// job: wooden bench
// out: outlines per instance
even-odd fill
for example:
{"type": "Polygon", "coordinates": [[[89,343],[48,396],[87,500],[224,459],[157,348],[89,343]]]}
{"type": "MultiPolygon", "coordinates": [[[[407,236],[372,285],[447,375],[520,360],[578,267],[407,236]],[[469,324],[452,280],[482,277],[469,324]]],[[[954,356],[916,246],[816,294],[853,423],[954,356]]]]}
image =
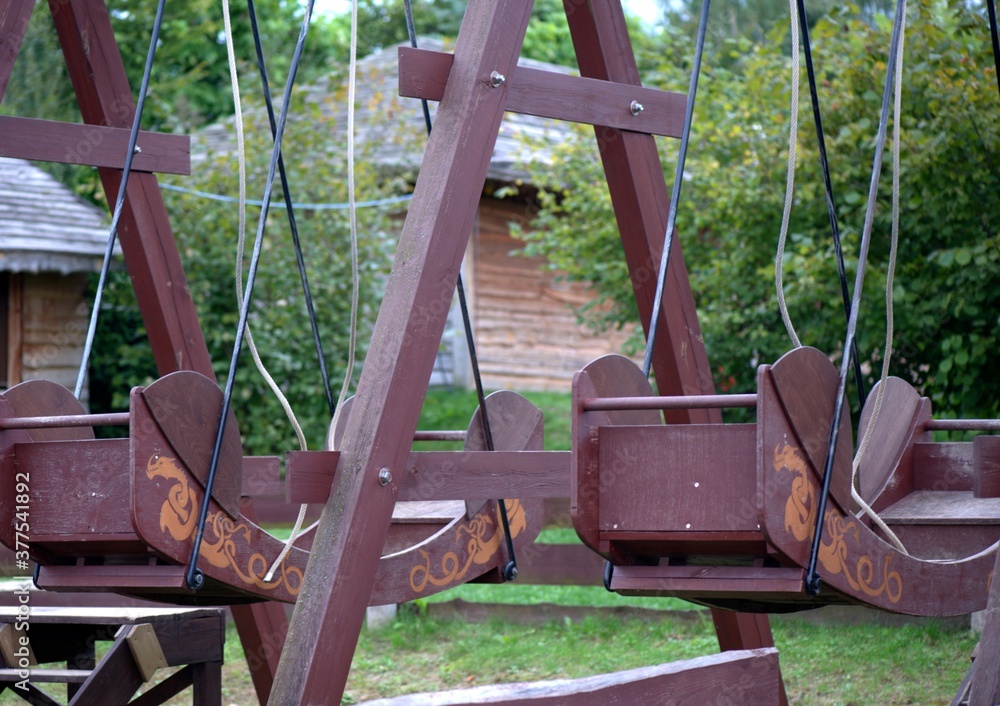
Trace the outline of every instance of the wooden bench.
{"type": "Polygon", "coordinates": [[[190,686],[195,706],[221,706],[221,671],[225,633],[225,612],[217,608],[68,608],[32,607],[28,602],[27,613],[11,607],[0,608],[0,690],[9,690],[30,703],[47,705],[60,703],[39,688],[38,684],[67,683],[68,703],[74,705],[115,706],[129,704],[148,706],[164,703],[190,686]],[[130,701],[143,684],[149,683],[159,668],[182,667],[134,700],[130,701]],[[96,642],[109,641],[113,644],[98,663],[96,659],[96,642]],[[41,668],[37,665],[55,663],[66,664],[65,668],[41,668]]]}

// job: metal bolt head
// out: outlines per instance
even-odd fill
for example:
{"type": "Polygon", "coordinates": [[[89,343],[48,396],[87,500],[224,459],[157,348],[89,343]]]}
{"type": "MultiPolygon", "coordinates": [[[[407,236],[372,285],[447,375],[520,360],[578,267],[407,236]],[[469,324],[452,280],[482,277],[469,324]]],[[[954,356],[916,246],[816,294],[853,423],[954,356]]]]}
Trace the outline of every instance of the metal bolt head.
{"type": "Polygon", "coordinates": [[[643,105],[637,101],[633,100],[630,105],[630,112],[633,117],[639,115],[644,109],[643,105]]]}
{"type": "Polygon", "coordinates": [[[378,478],[380,485],[385,486],[389,484],[392,480],[392,474],[388,468],[382,468],[379,472],[378,478]]]}
{"type": "Polygon", "coordinates": [[[138,154],[142,153],[141,147],[137,144],[136,144],[134,148],[134,154],[138,154]]]}
{"type": "Polygon", "coordinates": [[[490,83],[493,88],[497,88],[505,82],[505,76],[496,71],[493,71],[490,76],[490,83]]]}

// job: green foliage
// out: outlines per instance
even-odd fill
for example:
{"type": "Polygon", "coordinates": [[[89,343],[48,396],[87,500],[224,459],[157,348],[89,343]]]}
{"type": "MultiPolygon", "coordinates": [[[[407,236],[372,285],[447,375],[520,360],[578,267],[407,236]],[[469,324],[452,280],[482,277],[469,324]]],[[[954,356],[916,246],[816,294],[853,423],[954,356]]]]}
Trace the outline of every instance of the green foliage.
{"type": "MultiPolygon", "coordinates": [[[[263,359],[299,416],[312,449],[321,445],[330,417],[322,387],[284,209],[271,207],[251,317],[252,332],[263,359]]],[[[184,194],[164,193],[188,281],[220,382],[224,381],[235,339],[238,310],[234,279],[238,206],[184,194]]],[[[335,396],[345,370],[351,294],[349,228],[346,210],[300,211],[296,213],[335,396]]],[[[346,203],[346,149],[332,119],[325,117],[333,108],[312,103],[299,94],[286,131],[284,152],[293,196],[298,203],[346,203]]],[[[125,407],[130,386],[148,383],[155,375],[125,273],[120,273],[106,294],[91,376],[94,406],[125,407]]],[[[234,406],[247,453],[273,453],[296,447],[290,424],[244,348],[235,386],[234,406]]],[[[358,209],[361,289],[357,360],[363,360],[395,243],[396,228],[389,212],[378,207],[358,209]]],[[[244,108],[247,118],[249,190],[252,199],[262,193],[270,152],[270,135],[263,109],[255,103],[244,108]]],[[[237,196],[236,155],[211,155],[183,185],[209,192],[237,196]]],[[[374,170],[359,147],[356,182],[358,199],[375,199],[405,189],[405,182],[388,181],[374,170]]],[[[260,209],[251,206],[248,210],[247,267],[260,209]]],[[[334,105],[344,97],[338,94],[323,100],[334,105]]]]}
{"type": "MultiPolygon", "coordinates": [[[[958,2],[913,6],[908,18],[903,96],[901,245],[896,280],[894,373],[909,379],[933,399],[940,414],[991,415],[1000,411],[1000,374],[989,364],[988,351],[995,349],[1000,278],[998,239],[1000,173],[995,168],[1000,130],[995,74],[984,17],[958,2]]],[[[776,28],[761,45],[738,39],[739,63],[721,60],[704,66],[677,223],[718,388],[752,389],[755,364],[773,361],[790,347],[774,302],[773,261],[783,202],[787,157],[790,61],[782,52],[783,28],[776,28]]],[[[595,330],[636,320],[635,307],[600,164],[589,130],[581,130],[581,138],[558,148],[551,163],[532,167],[543,208],[525,237],[529,254],[540,254],[573,279],[593,282],[600,299],[580,314],[595,330]]],[[[835,195],[851,283],[866,203],[890,29],[888,21],[869,23],[853,8],[844,8],[816,24],[813,39],[835,195]]],[[[795,200],[785,261],[785,287],[792,318],[804,342],[838,355],[845,327],[817,152],[803,71],[795,200]]],[[[884,286],[891,217],[891,160],[887,149],[860,320],[859,345],[871,384],[879,372],[884,341],[884,286]]],[[[693,54],[689,37],[665,30],[662,64],[645,76],[646,84],[682,91],[687,83],[685,59],[693,54]]],[[[676,143],[659,145],[669,181],[676,161],[676,143]]]]}

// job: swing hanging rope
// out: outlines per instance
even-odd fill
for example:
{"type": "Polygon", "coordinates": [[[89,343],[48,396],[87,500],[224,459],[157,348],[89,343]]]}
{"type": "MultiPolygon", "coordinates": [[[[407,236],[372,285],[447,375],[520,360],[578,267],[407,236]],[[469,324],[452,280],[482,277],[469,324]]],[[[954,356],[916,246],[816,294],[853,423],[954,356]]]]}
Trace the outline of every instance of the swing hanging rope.
{"type": "Polygon", "coordinates": [[[139,91],[118,193],[116,199],[105,252],[88,328],[74,392],[75,398],[80,399],[91,355],[105,287],[114,253],[118,227],[123,209],[134,156],[137,150],[136,144],[140,126],[163,19],[165,4],[165,0],[159,0],[153,26],[149,48],[139,91]]]}
{"type": "Polygon", "coordinates": [[[186,573],[186,583],[191,590],[198,590],[204,583],[204,575],[197,567],[207,517],[229,411],[231,407],[236,372],[244,337],[258,271],[263,239],[284,131],[291,101],[292,88],[301,59],[315,1],[308,0],[285,87],[282,102],[282,110],[278,118],[263,198],[264,204],[261,209],[246,285],[242,301],[233,352],[223,395],[223,402],[215,441],[192,549],[186,573]]]}
{"type": "MultiPolygon", "coordinates": [[[[470,313],[467,302],[462,274],[459,272],[456,285],[457,292],[477,395],[485,443],[488,451],[494,451],[495,448],[475,344],[470,313]]],[[[501,498],[497,502],[509,560],[503,569],[504,580],[513,581],[517,576],[517,564],[509,524],[509,518],[505,500],[501,498]]],[[[416,49],[418,45],[410,0],[404,0],[404,11],[409,41],[412,47],[416,49]]],[[[421,105],[427,134],[430,135],[433,127],[427,100],[422,98],[421,105]]]]}

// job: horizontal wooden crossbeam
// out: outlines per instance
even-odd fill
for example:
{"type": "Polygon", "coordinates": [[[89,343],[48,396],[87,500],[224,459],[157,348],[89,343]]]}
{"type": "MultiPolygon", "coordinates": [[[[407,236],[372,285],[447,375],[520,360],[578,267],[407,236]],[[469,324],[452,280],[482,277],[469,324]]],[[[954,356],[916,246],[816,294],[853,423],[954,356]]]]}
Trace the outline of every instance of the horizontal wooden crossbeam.
{"type": "MultiPolygon", "coordinates": [[[[508,91],[506,111],[559,120],[602,126],[635,132],[679,138],[682,130],[686,99],[684,94],[522,67],[518,67],[512,76],[505,76],[503,83],[508,91]],[[633,102],[642,109],[634,110],[633,102]]],[[[438,101],[442,98],[454,58],[451,54],[400,46],[399,51],[399,92],[401,96],[438,101]]]]}
{"type": "MultiPolygon", "coordinates": [[[[0,155],[6,157],[98,167],[123,168],[130,135],[130,129],[115,127],[69,123],[10,116],[0,116],[0,155]]],[[[136,146],[142,151],[135,155],[132,169],[142,172],[156,172],[186,175],[190,174],[190,141],[189,136],[140,131],[136,146]]]]}
{"type": "MultiPolygon", "coordinates": [[[[570,451],[428,451],[410,453],[404,477],[400,479],[398,501],[425,501],[490,497],[521,498],[560,498],[569,496],[570,451]]],[[[288,498],[290,503],[325,503],[333,485],[339,452],[318,451],[314,452],[290,452],[286,457],[286,477],[288,498]]]]}

